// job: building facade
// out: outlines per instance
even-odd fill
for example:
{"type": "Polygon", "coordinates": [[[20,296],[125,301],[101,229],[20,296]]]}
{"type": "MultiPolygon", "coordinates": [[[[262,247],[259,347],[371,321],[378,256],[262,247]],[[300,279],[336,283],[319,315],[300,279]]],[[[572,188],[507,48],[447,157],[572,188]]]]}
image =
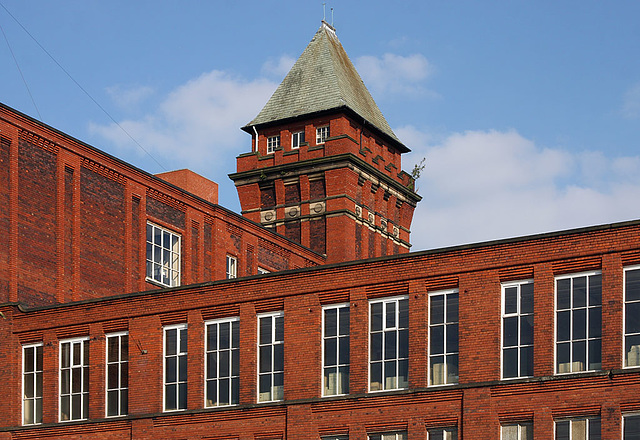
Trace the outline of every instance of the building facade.
{"type": "Polygon", "coordinates": [[[5,241],[0,248],[0,382],[6,384],[0,406],[0,439],[42,438],[57,439],[359,439],[386,440],[487,439],[628,440],[640,437],[640,220],[478,244],[408,253],[411,218],[418,198],[410,175],[400,170],[400,155],[407,151],[382,118],[330,26],[324,24],[265,108],[245,129],[253,136],[252,151],[237,158],[238,170],[233,175],[244,211],[239,216],[217,205],[216,184],[186,170],[152,176],[5,106],[0,107],[0,228],[5,241]]]}

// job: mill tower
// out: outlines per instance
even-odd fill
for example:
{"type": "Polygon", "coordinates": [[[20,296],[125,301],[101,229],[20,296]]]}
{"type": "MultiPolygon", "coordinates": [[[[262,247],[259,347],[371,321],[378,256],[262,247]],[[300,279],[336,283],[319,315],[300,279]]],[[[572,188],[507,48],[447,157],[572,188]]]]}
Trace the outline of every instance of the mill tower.
{"type": "Polygon", "coordinates": [[[327,255],[327,262],[332,263],[408,252],[410,245],[410,229],[413,213],[420,196],[415,193],[413,178],[401,169],[401,154],[410,151],[395,135],[368,91],[337,37],[334,28],[323,21],[318,31],[267,103],[257,116],[242,129],[252,135],[252,151],[237,157],[237,172],[230,175],[237,188],[243,215],[317,252],[327,255]]]}

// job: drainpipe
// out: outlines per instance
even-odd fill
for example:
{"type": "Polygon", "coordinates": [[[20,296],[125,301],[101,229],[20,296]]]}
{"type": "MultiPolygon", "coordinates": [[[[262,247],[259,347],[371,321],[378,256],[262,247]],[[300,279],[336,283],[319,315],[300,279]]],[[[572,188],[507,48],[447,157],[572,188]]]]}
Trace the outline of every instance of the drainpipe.
{"type": "Polygon", "coordinates": [[[255,134],[255,142],[252,151],[253,152],[257,151],[258,147],[258,133],[255,126],[256,125],[252,126],[253,130],[255,134]]]}

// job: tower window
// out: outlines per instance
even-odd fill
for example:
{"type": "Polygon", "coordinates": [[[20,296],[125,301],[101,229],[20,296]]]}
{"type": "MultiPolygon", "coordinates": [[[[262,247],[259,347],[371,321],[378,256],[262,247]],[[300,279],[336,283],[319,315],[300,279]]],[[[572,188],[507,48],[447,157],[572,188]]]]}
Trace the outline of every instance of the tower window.
{"type": "Polygon", "coordinates": [[[296,149],[300,147],[305,141],[305,133],[304,131],[300,131],[298,132],[293,132],[292,135],[292,140],[291,147],[292,149],[296,149]]]}
{"type": "Polygon", "coordinates": [[[271,154],[274,153],[276,149],[280,147],[280,135],[275,135],[277,136],[272,136],[267,138],[267,154],[271,154]]]}
{"type": "Polygon", "coordinates": [[[329,126],[327,125],[328,126],[318,127],[316,130],[316,144],[323,144],[325,141],[329,136],[329,126]]]}

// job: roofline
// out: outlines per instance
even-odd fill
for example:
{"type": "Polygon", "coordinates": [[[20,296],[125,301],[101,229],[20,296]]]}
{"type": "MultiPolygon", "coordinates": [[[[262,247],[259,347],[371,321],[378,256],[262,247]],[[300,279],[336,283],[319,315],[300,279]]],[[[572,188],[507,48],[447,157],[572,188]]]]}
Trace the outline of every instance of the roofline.
{"type": "Polygon", "coordinates": [[[543,233],[488,241],[433,249],[402,254],[358,260],[287,270],[265,274],[256,275],[185,285],[177,287],[157,289],[84,300],[36,307],[27,307],[24,303],[9,302],[0,304],[0,307],[15,307],[24,313],[104,302],[137,297],[182,291],[192,289],[198,289],[230,283],[236,283],[249,281],[263,277],[273,277],[288,276],[306,272],[330,270],[342,267],[350,267],[372,263],[410,259],[433,255],[485,248],[491,246],[500,246],[538,240],[550,239],[556,237],[605,231],[615,229],[640,226],[640,219],[633,220],[543,233]]]}
{"type": "MultiPolygon", "coordinates": [[[[72,141],[77,143],[99,155],[103,155],[124,167],[130,169],[147,177],[170,187],[186,196],[215,209],[220,209],[233,217],[236,217],[240,222],[244,222],[275,235],[285,240],[294,246],[319,257],[326,260],[326,256],[302,245],[276,232],[264,227],[260,224],[251,220],[236,212],[219,204],[215,204],[196,195],[164,179],[141,169],[100,149],[78,139],[47,124],[21,112],[1,102],[0,103],[0,108],[14,114],[18,117],[23,118],[34,124],[42,127],[72,141]]],[[[6,122],[11,123],[11,121],[6,122]]]]}
{"type": "Polygon", "coordinates": [[[253,126],[257,129],[261,129],[277,125],[292,123],[300,120],[314,118],[332,114],[343,113],[349,114],[357,120],[361,120],[363,124],[373,129],[377,134],[385,139],[402,153],[408,153],[412,151],[409,148],[401,142],[388,134],[366,119],[364,117],[347,105],[342,106],[310,113],[305,113],[297,116],[285,118],[257,124],[252,124],[250,123],[240,128],[244,131],[250,134],[253,134],[253,126]]]}

